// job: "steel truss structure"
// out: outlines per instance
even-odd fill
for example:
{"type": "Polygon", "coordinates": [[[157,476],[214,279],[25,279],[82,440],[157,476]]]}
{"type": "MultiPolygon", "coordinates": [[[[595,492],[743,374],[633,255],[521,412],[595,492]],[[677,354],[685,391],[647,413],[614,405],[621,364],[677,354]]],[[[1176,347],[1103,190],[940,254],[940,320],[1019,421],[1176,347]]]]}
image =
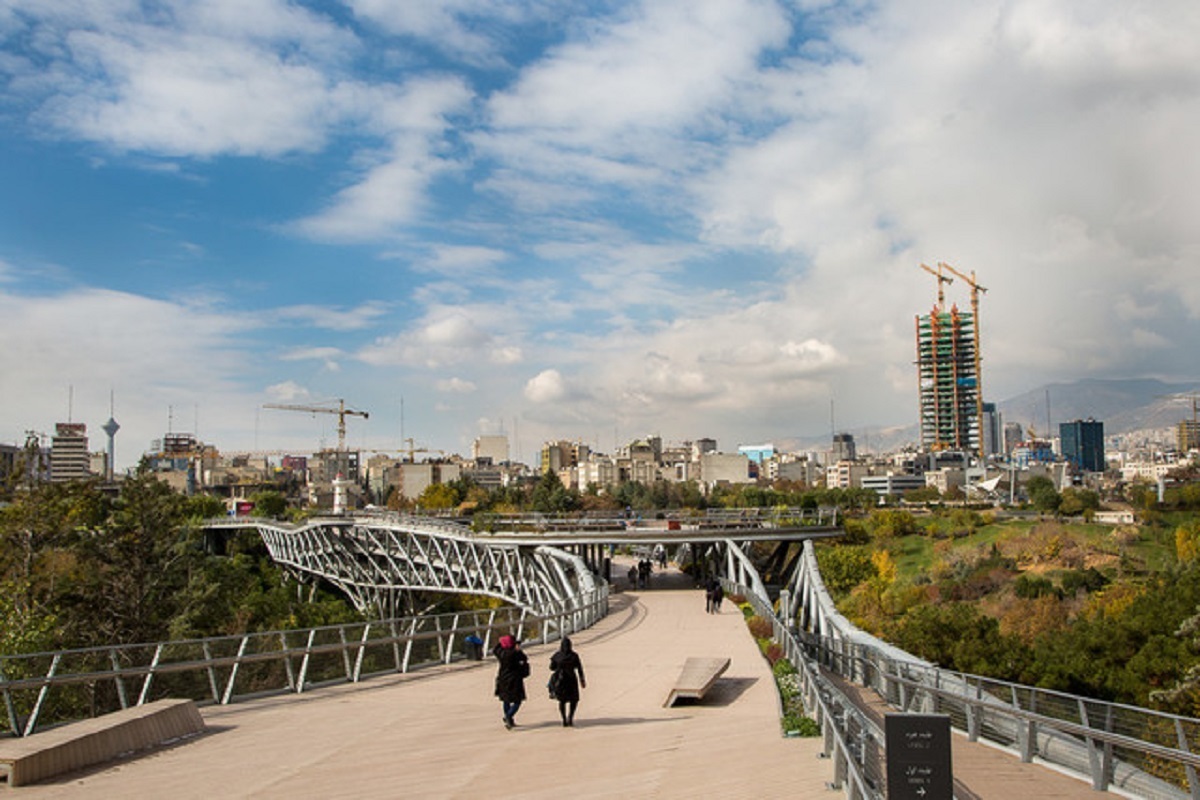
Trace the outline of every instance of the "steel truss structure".
{"type": "Polygon", "coordinates": [[[401,515],[368,516],[316,518],[296,526],[265,520],[243,520],[209,524],[209,528],[255,527],[275,561],[303,579],[322,578],[342,590],[360,612],[378,612],[385,617],[395,616],[407,591],[422,591],[485,595],[539,613],[543,610],[595,591],[598,583],[581,557],[554,547],[494,542],[476,536],[463,526],[434,519],[401,515]]]}

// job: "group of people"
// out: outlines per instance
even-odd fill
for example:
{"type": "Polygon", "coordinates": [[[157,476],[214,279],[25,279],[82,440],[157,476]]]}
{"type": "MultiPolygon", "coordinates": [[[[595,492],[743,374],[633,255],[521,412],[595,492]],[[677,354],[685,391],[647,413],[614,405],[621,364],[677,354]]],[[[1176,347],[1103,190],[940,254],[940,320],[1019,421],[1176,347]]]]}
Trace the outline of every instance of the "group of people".
{"type": "MultiPolygon", "coordinates": [[[[495,684],[495,694],[502,703],[504,726],[510,730],[516,725],[515,716],[526,697],[525,680],[531,674],[528,658],[514,637],[506,635],[501,637],[493,652],[499,663],[495,684]]],[[[580,657],[574,650],[570,638],[563,636],[559,650],[551,657],[549,665],[551,675],[548,685],[551,699],[557,700],[563,727],[573,727],[575,714],[580,697],[580,688],[586,688],[586,681],[580,657]]]]}
{"type": "Polygon", "coordinates": [[[631,566],[627,575],[631,588],[643,589],[648,587],[650,578],[653,568],[653,563],[650,559],[646,558],[638,561],[636,565],[631,566]]]}
{"type": "Polygon", "coordinates": [[[715,576],[709,580],[706,586],[706,613],[720,613],[721,606],[724,595],[724,590],[719,580],[715,576]]]}

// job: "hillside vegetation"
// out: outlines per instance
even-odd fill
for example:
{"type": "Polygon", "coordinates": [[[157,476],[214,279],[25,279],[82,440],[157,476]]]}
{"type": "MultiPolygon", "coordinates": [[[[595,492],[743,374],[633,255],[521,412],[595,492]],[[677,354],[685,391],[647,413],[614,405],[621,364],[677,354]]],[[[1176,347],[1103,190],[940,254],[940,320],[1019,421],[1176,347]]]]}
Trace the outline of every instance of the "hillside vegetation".
{"type": "Polygon", "coordinates": [[[1052,517],[1003,519],[961,509],[917,516],[905,510],[882,509],[848,522],[846,539],[817,547],[822,576],[843,613],[859,626],[920,657],[950,669],[1195,716],[1200,712],[1200,692],[1194,672],[1200,672],[1200,562],[1200,516],[1189,510],[1151,514],[1149,523],[1114,527],[1052,517]]]}

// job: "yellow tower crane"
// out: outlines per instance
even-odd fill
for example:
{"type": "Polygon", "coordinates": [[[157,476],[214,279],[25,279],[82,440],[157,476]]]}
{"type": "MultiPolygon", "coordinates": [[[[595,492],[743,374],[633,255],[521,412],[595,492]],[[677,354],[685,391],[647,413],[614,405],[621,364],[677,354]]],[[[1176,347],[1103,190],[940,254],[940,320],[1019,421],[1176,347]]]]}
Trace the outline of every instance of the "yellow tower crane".
{"type": "Polygon", "coordinates": [[[942,268],[947,265],[939,263],[936,270],[921,262],[920,267],[931,274],[935,276],[938,282],[938,302],[937,306],[939,311],[944,307],[944,293],[943,284],[953,283],[953,278],[946,276],[942,274],[942,268]]]}
{"type": "Polygon", "coordinates": [[[976,282],[976,273],[972,270],[969,276],[964,274],[948,264],[939,261],[938,266],[939,270],[943,268],[964,281],[970,288],[971,303],[974,325],[974,347],[976,386],[977,409],[979,429],[979,456],[982,462],[985,456],[984,451],[984,435],[982,374],[981,365],[979,299],[980,293],[984,293],[988,290],[976,282]]]}
{"type": "Polygon", "coordinates": [[[338,415],[338,452],[345,452],[346,416],[358,416],[365,419],[369,417],[369,412],[346,409],[344,400],[339,399],[336,407],[313,405],[277,404],[264,404],[263,408],[283,410],[301,411],[311,413],[329,413],[338,415]]]}

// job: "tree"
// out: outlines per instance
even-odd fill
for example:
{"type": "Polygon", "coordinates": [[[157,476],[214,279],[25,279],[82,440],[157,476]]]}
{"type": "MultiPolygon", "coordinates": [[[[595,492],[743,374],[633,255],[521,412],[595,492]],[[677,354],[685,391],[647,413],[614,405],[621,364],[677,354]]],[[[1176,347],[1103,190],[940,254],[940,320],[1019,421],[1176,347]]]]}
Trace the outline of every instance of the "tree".
{"type": "Polygon", "coordinates": [[[284,516],[288,506],[286,497],[280,492],[271,490],[254,492],[249,498],[253,505],[253,517],[279,518],[284,516]]]}
{"type": "Polygon", "coordinates": [[[427,486],[417,498],[417,504],[420,508],[428,510],[445,510],[457,507],[462,498],[452,485],[443,483],[438,483],[427,486]]]}
{"type": "Polygon", "coordinates": [[[817,551],[820,572],[825,585],[833,594],[845,594],[860,584],[876,576],[876,566],[872,559],[872,550],[863,546],[843,546],[819,547],[817,551]]]}
{"type": "Polygon", "coordinates": [[[1052,481],[1047,477],[1039,475],[1030,478],[1025,485],[1025,491],[1033,506],[1040,511],[1051,513],[1057,511],[1060,501],[1060,496],[1052,481]]]}

